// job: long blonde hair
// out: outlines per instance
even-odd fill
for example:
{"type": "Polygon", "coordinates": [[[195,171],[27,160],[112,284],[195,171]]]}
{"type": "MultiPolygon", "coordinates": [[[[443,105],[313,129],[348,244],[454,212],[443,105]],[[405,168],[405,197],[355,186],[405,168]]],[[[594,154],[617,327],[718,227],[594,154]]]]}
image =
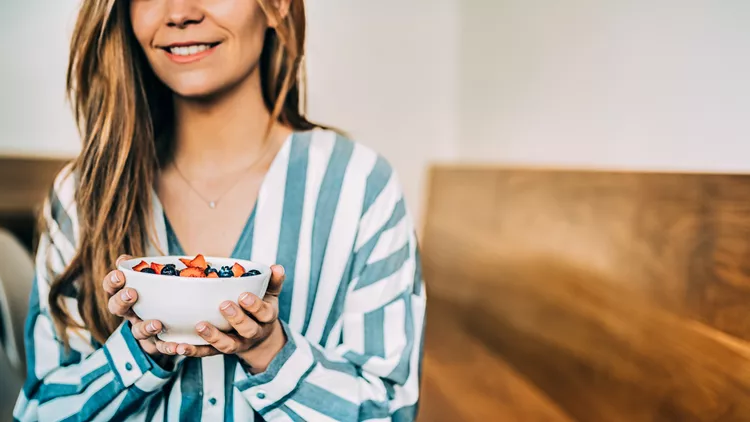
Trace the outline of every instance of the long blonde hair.
{"type": "MultiPolygon", "coordinates": [[[[174,120],[171,92],[154,74],[132,32],[129,14],[129,2],[116,0],[83,0],[72,38],[67,78],[68,91],[83,140],[82,152],[72,164],[78,180],[76,195],[80,236],[76,254],[63,273],[53,279],[49,295],[50,311],[64,343],[68,345],[67,328],[81,328],[71,316],[63,302],[63,293],[76,286],[79,313],[86,328],[97,342],[103,343],[122,321],[107,311],[108,296],[100,283],[121,254],[143,255],[153,234],[151,203],[152,188],[160,165],[170,158],[173,147],[170,137],[162,135],[172,128],[174,120]]],[[[261,82],[264,102],[272,116],[271,123],[279,122],[297,130],[308,130],[319,126],[308,121],[301,110],[300,100],[304,76],[301,63],[304,56],[305,14],[303,0],[292,0],[288,14],[284,17],[266,0],[257,0],[268,17],[279,23],[276,27],[267,30],[260,60],[261,82]]]]}

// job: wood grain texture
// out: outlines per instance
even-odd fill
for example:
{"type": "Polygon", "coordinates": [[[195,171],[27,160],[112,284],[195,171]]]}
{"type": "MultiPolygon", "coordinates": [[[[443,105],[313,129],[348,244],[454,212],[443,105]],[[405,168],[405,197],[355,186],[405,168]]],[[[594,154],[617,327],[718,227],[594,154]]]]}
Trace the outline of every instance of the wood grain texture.
{"type": "Polygon", "coordinates": [[[420,417],[421,421],[449,422],[456,421],[487,421],[492,420],[542,422],[568,422],[573,421],[543,393],[519,375],[505,362],[472,334],[462,319],[456,317],[459,313],[451,301],[436,298],[430,300],[426,334],[423,386],[420,417]]]}
{"type": "MultiPolygon", "coordinates": [[[[750,177],[739,175],[643,173],[450,167],[433,169],[422,243],[429,300],[448,300],[466,336],[480,342],[515,373],[516,379],[530,386],[531,396],[541,396],[575,421],[750,421],[750,323],[750,282],[748,264],[750,241],[750,177]]],[[[496,371],[498,378],[505,374],[476,359],[466,359],[467,371],[496,371]]],[[[448,332],[428,333],[427,345],[436,345],[448,332]]],[[[426,363],[441,353],[435,346],[426,348],[426,363]]],[[[437,377],[426,364],[425,384],[437,377]]],[[[507,393],[500,391],[496,400],[505,401],[507,393]]]]}

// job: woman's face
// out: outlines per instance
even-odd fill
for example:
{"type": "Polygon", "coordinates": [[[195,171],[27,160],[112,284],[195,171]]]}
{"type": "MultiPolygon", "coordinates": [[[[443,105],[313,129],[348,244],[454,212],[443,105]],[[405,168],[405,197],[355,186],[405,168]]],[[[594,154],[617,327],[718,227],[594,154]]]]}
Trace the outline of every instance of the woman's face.
{"type": "Polygon", "coordinates": [[[157,77],[178,95],[186,97],[205,97],[227,89],[244,80],[255,69],[258,64],[268,23],[267,18],[256,0],[131,0],[130,11],[133,31],[157,77]]]}

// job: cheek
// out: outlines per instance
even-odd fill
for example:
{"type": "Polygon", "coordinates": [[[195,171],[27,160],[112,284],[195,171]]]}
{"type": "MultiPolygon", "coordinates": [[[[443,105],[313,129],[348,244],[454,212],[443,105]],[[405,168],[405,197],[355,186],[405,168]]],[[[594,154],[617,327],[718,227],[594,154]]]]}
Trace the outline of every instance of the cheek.
{"type": "Polygon", "coordinates": [[[238,39],[241,50],[240,55],[241,60],[245,66],[250,62],[253,64],[259,60],[262,50],[267,27],[265,17],[261,12],[254,15],[249,19],[245,20],[241,25],[237,27],[236,35],[238,39]]]}
{"type": "Polygon", "coordinates": [[[257,50],[263,43],[264,34],[267,27],[267,21],[264,13],[256,0],[229,0],[218,2],[216,7],[209,9],[212,16],[217,24],[225,29],[234,39],[233,41],[245,52],[257,50]]]}
{"type": "Polygon", "coordinates": [[[142,47],[147,50],[151,43],[155,33],[158,29],[160,24],[160,13],[155,6],[154,2],[139,0],[132,0],[130,10],[130,21],[133,32],[137,40],[142,47]]]}

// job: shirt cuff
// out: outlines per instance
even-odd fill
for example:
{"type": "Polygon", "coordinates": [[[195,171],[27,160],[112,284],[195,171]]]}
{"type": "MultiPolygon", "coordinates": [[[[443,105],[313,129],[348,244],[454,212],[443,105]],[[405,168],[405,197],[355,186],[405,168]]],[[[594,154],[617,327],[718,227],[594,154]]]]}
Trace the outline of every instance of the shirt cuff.
{"type": "Polygon", "coordinates": [[[271,362],[265,372],[254,375],[249,373],[245,370],[241,371],[240,378],[234,383],[254,410],[262,414],[277,407],[279,402],[291,395],[300,383],[312,370],[315,363],[315,359],[309,343],[305,338],[291,330],[286,323],[280,321],[287,338],[286,344],[271,362]]]}
{"type": "Polygon", "coordinates": [[[133,335],[130,323],[125,320],[109,338],[102,348],[118,380],[127,388],[137,383],[139,388],[144,391],[152,391],[167,382],[174,372],[168,371],[161,367],[149,356],[143,350],[133,335]]]}

